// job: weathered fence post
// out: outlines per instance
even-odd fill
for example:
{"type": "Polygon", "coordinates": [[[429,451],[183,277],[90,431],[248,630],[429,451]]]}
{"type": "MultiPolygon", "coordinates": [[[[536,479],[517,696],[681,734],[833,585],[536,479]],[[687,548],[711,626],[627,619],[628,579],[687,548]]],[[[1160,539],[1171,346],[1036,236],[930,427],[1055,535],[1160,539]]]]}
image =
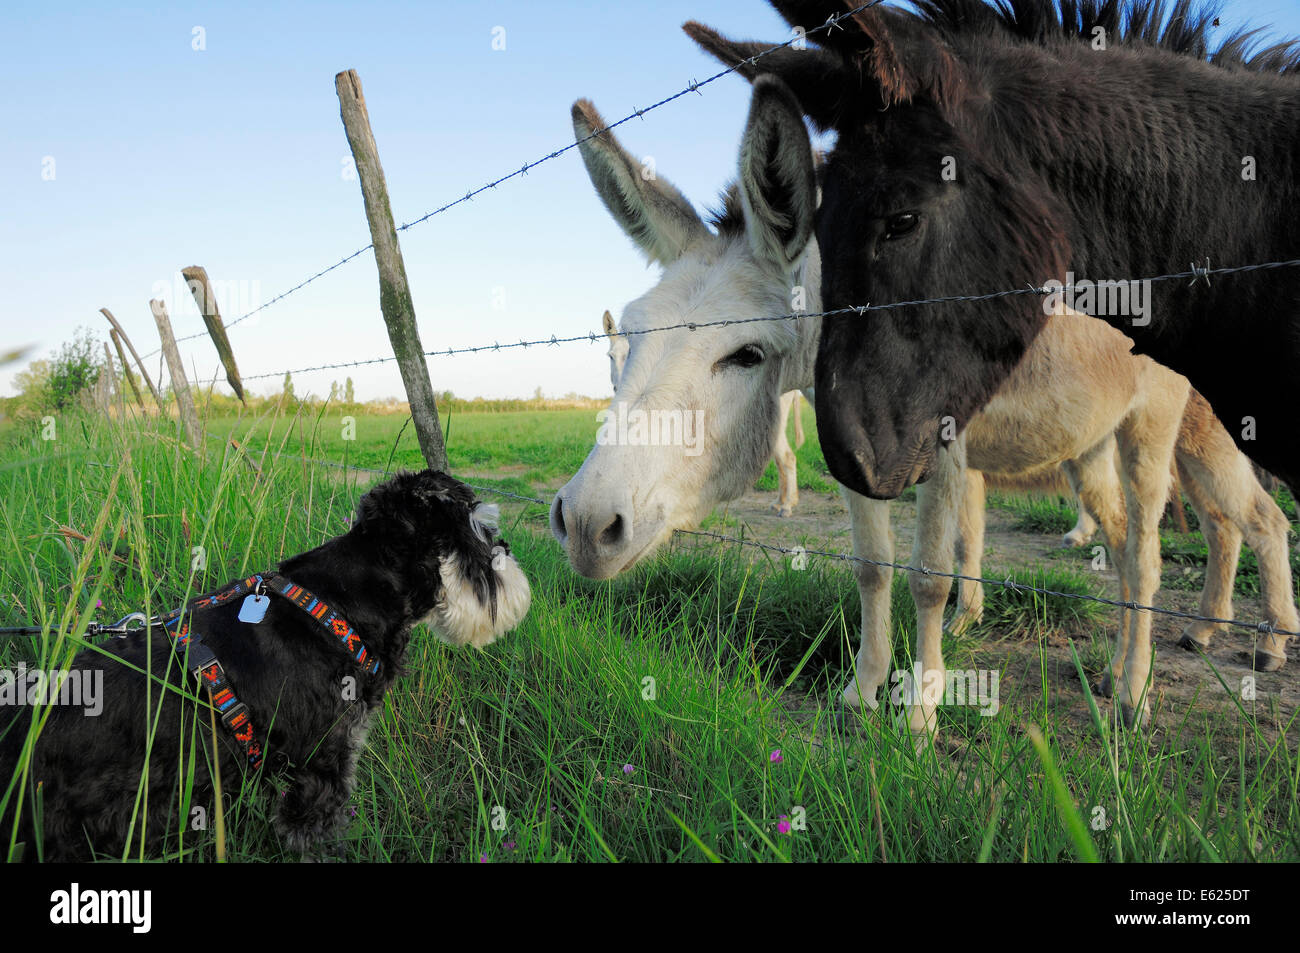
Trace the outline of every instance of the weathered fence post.
{"type": "Polygon", "coordinates": [[[110,328],[110,337],[123,367],[123,374],[128,385],[141,412],[146,409],[140,392],[123,349],[121,336],[116,328],[110,328]]]}
{"type": "Polygon", "coordinates": [[[447,458],[428,370],[419,334],[384,177],[359,78],[353,69],[336,74],[336,91],[340,102],[342,119],[360,182],[379,275],[381,309],[403,381],[421,450],[430,468],[448,470],[447,458]]]}
{"type": "Polygon", "coordinates": [[[150,307],[157,325],[172,384],[173,392],[176,397],[179,415],[188,441],[196,450],[202,447],[202,433],[183,365],[173,334],[164,301],[158,299],[150,300],[150,307]]]}
{"type": "Polygon", "coordinates": [[[134,358],[146,384],[149,388],[161,413],[163,409],[161,397],[158,389],[153,383],[143,362],[130,339],[110,311],[106,308],[101,308],[100,310],[124,342],[134,358]]]}
{"type": "Polygon", "coordinates": [[[230,343],[220,316],[216,299],[212,291],[206,270],[200,266],[189,266],[181,272],[192,292],[226,372],[227,380],[241,402],[246,405],[242,384],[230,343]]]}

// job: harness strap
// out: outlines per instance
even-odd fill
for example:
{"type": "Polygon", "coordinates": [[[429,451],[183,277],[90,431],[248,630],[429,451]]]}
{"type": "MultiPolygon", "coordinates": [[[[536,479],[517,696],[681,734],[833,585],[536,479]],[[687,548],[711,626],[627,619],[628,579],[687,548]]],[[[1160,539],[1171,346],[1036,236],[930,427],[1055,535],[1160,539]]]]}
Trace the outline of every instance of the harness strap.
{"type": "Polygon", "coordinates": [[[262,577],[270,591],[276,592],[303,611],[336,639],[359,667],[369,675],[378,675],[382,668],[380,660],[372,654],[350,623],[333,608],[307,589],[275,573],[266,573],[262,577]]]}
{"type": "Polygon", "coordinates": [[[173,637],[173,650],[191,673],[197,677],[206,690],[211,704],[220,715],[222,723],[244,749],[249,769],[255,772],[262,767],[264,759],[263,746],[253,725],[247,706],[238,699],[216,655],[202,640],[201,634],[191,628],[189,616],[182,617],[182,610],[176,610],[164,618],[163,624],[173,637]]]}
{"type": "Polygon", "coordinates": [[[172,637],[174,650],[191,673],[197,677],[207,691],[211,703],[220,715],[222,722],[244,749],[250,770],[256,771],[263,765],[264,751],[246,705],[240,701],[214,652],[203,642],[201,634],[190,626],[193,613],[227,604],[240,597],[265,592],[275,592],[303,611],[336,639],[362,671],[373,676],[381,671],[381,661],[372,655],[353,627],[337,611],[311,592],[276,573],[270,572],[244,578],[215,593],[200,598],[161,617],[160,622],[172,637]]]}

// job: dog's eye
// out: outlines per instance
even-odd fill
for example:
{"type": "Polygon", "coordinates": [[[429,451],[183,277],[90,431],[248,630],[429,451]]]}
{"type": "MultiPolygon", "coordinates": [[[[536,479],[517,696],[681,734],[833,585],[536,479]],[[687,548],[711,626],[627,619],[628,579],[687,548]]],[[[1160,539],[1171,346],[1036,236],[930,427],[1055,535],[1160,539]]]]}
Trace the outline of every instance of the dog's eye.
{"type": "Polygon", "coordinates": [[[718,369],[729,366],[744,368],[751,368],[763,362],[765,355],[762,349],[756,345],[745,345],[719,361],[714,369],[718,369]]]}
{"type": "Polygon", "coordinates": [[[920,218],[919,214],[911,212],[895,215],[887,220],[884,235],[884,240],[894,240],[914,231],[919,224],[920,218]]]}

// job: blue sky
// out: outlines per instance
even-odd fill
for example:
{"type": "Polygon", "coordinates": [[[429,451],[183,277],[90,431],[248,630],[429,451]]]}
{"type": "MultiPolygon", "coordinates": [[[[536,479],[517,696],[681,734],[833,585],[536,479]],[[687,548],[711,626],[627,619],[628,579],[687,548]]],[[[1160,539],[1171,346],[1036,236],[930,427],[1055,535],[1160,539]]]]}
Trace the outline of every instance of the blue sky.
{"type": "MultiPolygon", "coordinates": [[[[6,4],[0,12],[0,74],[9,93],[0,109],[7,135],[0,151],[0,349],[29,344],[42,357],[84,325],[105,336],[100,306],[111,309],[143,352],[157,347],[148,301],[164,289],[178,336],[203,328],[178,272],[192,263],[236,287],[234,305],[263,302],[369,242],[358,183],[342,175],[348,152],[333,84],[335,72],[352,67],[360,74],[398,222],[410,220],[571,141],[569,105],[585,95],[612,121],[718,70],[679,29],[685,19],[701,19],[736,37],[784,40],[790,32],[761,0],[668,0],[651,4],[576,2],[441,2],[433,3],[148,4],[106,7],[82,3],[6,4]],[[493,28],[504,27],[505,50],[493,50],[493,28]]],[[[590,186],[578,154],[574,151],[401,234],[402,247],[426,349],[597,331],[602,310],[618,311],[657,278],[611,221],[590,186]]],[[[243,374],[391,355],[381,318],[373,257],[366,253],[230,331],[243,374]]],[[[749,95],[744,80],[730,76],[619,129],[621,140],[704,208],[732,174],[749,95]]],[[[573,345],[429,360],[433,385],[467,397],[610,392],[602,345],[573,345]]],[[[321,393],[350,373],[360,399],[401,394],[396,368],[389,365],[295,375],[296,391],[321,393]]],[[[1272,26],[1278,36],[1300,35],[1298,0],[1227,0],[1223,26],[1272,26]]],[[[211,379],[219,364],[209,341],[200,339],[181,346],[191,373],[211,379]]],[[[255,394],[280,389],[276,379],[249,382],[255,394]]],[[[12,367],[0,371],[0,394],[12,394],[12,367]]]]}

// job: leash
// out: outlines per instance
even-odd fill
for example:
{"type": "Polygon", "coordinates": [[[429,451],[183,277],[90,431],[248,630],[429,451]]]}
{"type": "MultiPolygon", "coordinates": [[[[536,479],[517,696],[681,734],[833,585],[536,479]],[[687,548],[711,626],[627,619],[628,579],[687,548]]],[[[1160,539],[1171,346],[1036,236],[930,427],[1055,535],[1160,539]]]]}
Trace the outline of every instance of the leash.
{"type": "MultiPolygon", "coordinates": [[[[369,649],[349,622],[335,609],[309,590],[274,572],[265,572],[241,579],[214,593],[195,599],[163,616],[150,618],[139,612],[131,613],[114,623],[88,623],[85,634],[89,636],[108,635],[118,639],[143,631],[152,624],[162,627],[172,639],[172,647],[184,668],[197,678],[207,692],[211,706],[220,716],[222,723],[244,750],[249,768],[255,773],[264,763],[264,749],[247,707],[238,697],[216,654],[203,641],[202,634],[192,625],[194,613],[226,605],[241,597],[245,600],[239,612],[239,621],[251,624],[261,622],[269,607],[271,593],[278,595],[303,612],[334,639],[365,674],[376,677],[382,670],[382,663],[369,649]]],[[[40,626],[0,628],[0,635],[41,635],[45,630],[40,626]]]]}
{"type": "MultiPolygon", "coordinates": [[[[103,635],[122,637],[144,630],[150,620],[142,612],[131,613],[114,623],[105,623],[91,622],[87,624],[85,634],[93,637],[103,635]]],[[[40,636],[46,631],[44,627],[36,626],[23,626],[19,627],[0,627],[0,637],[9,636],[40,636]]],[[[152,620],[156,623],[157,617],[152,620]]]]}

